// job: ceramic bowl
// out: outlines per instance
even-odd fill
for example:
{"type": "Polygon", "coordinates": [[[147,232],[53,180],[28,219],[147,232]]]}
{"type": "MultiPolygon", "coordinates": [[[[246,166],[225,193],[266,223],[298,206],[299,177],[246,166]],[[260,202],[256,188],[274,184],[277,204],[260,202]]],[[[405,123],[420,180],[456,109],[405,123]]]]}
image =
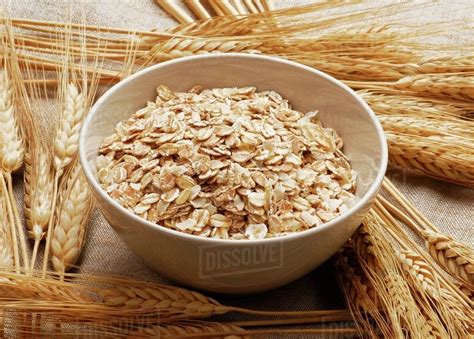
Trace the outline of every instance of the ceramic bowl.
{"type": "Polygon", "coordinates": [[[163,276],[185,285],[204,290],[223,293],[250,293],[268,290],[284,285],[310,272],[333,255],[351,236],[366,214],[380,187],[387,166],[387,147],[383,131],[373,112],[359,96],[343,83],[324,73],[300,64],[273,57],[235,53],[192,56],[162,63],[143,70],[118,83],[106,92],[94,105],[84,123],[80,138],[80,160],[91,189],[104,216],[126,245],[163,276]],[[196,84],[209,88],[255,86],[260,91],[273,89],[289,100],[294,108],[303,112],[318,110],[318,116],[324,126],[334,128],[344,140],[344,151],[358,175],[356,194],[358,201],[349,211],[325,224],[299,233],[278,238],[242,241],[203,238],[174,231],[147,221],[129,212],[108,196],[97,181],[95,163],[99,147],[104,138],[113,133],[116,124],[144,106],[148,100],[154,100],[156,96],[155,88],[162,83],[176,91],[186,91],[196,84]]]}

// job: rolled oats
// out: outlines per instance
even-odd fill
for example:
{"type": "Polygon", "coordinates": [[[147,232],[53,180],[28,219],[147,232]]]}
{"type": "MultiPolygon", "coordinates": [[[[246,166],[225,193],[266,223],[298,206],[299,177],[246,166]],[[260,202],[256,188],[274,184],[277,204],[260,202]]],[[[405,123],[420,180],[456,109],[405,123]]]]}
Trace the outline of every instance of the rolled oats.
{"type": "Polygon", "coordinates": [[[302,113],[292,109],[288,102],[274,91],[257,92],[254,87],[205,89],[196,86],[186,93],[175,93],[162,84],[157,89],[157,99],[116,126],[115,133],[103,141],[97,161],[98,179],[105,191],[125,208],[138,215],[162,226],[198,236],[222,239],[260,239],[285,235],[318,226],[347,211],[355,202],[355,183],[356,175],[342,151],[343,141],[333,129],[323,127],[315,112],[302,113]]]}

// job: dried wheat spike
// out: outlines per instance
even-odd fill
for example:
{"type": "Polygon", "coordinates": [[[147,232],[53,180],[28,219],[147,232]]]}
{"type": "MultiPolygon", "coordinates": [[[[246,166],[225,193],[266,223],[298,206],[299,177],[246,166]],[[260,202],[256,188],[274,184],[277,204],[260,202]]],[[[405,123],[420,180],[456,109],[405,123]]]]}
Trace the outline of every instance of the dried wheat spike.
{"type": "Polygon", "coordinates": [[[424,259],[414,252],[405,250],[395,252],[399,261],[402,265],[404,271],[406,272],[417,281],[424,292],[431,297],[439,301],[442,292],[439,287],[436,283],[434,274],[431,267],[424,260],[424,259]]]}
{"type": "Polygon", "coordinates": [[[378,115],[387,115],[406,116],[425,117],[440,118],[458,121],[458,117],[468,116],[472,110],[467,107],[453,105],[453,103],[445,102],[441,100],[432,98],[427,98],[405,95],[393,95],[381,93],[374,91],[360,90],[356,92],[363,98],[378,115]]]}
{"type": "Polygon", "coordinates": [[[0,164],[3,170],[8,173],[11,173],[19,169],[23,165],[24,149],[24,145],[17,120],[15,116],[13,106],[12,89],[10,81],[6,70],[0,70],[0,164]]]}
{"type": "Polygon", "coordinates": [[[443,317],[446,321],[452,322],[456,329],[460,331],[464,331],[468,330],[468,325],[473,319],[474,314],[471,309],[466,309],[460,304],[460,300],[457,295],[448,290],[440,280],[437,280],[436,275],[432,268],[423,258],[413,251],[405,250],[401,250],[396,252],[397,257],[407,275],[418,289],[420,289],[420,293],[424,293],[428,296],[441,307],[444,308],[443,317]]]}
{"type": "Polygon", "coordinates": [[[467,186],[474,187],[474,169],[470,159],[474,154],[472,149],[452,138],[435,136],[426,137],[413,135],[399,135],[390,131],[386,131],[386,134],[389,147],[389,162],[395,166],[408,169],[429,176],[467,186]]]}
{"type": "MultiPolygon", "coordinates": [[[[391,269],[390,264],[392,261],[388,261],[379,254],[384,250],[375,246],[375,241],[380,248],[380,242],[384,240],[379,239],[380,234],[374,235],[370,232],[368,226],[374,231],[374,227],[381,227],[370,214],[352,237],[354,248],[358,256],[358,259],[367,277],[377,294],[387,317],[387,321],[391,326],[392,331],[391,336],[403,337],[404,331],[408,330],[412,333],[418,333],[425,338],[432,337],[431,333],[439,333],[444,332],[441,323],[432,321],[419,310],[416,302],[411,293],[410,289],[403,276],[396,271],[391,269]],[[432,324],[427,324],[429,320],[432,324]]],[[[383,247],[390,247],[389,243],[383,247]]]]}
{"type": "Polygon", "coordinates": [[[337,270],[337,275],[338,281],[344,295],[345,301],[353,316],[357,325],[362,331],[367,333],[374,338],[376,337],[376,331],[373,324],[368,321],[368,315],[373,316],[379,328],[384,334],[389,335],[393,334],[391,327],[380,313],[381,304],[377,292],[361,268],[351,247],[346,245],[334,258],[334,263],[337,270]]]}
{"type": "Polygon", "coordinates": [[[0,293],[3,299],[17,300],[26,299],[46,301],[53,301],[66,303],[69,302],[82,302],[86,303],[94,301],[93,299],[85,293],[82,292],[72,284],[65,285],[57,280],[52,278],[42,279],[35,277],[16,276],[12,274],[7,275],[5,280],[0,281],[0,293]]]}
{"type": "Polygon", "coordinates": [[[146,311],[153,310],[192,317],[207,317],[212,315],[226,313],[230,308],[219,304],[218,302],[199,293],[183,289],[166,286],[159,286],[129,287],[119,287],[106,289],[99,291],[99,294],[106,305],[146,311]]]}
{"type": "Polygon", "coordinates": [[[24,201],[25,205],[24,212],[28,235],[32,239],[39,241],[44,237],[50,216],[52,207],[51,205],[52,201],[53,187],[54,183],[50,158],[48,153],[42,146],[36,150],[27,152],[25,159],[24,188],[25,192],[24,201]]]}
{"type": "Polygon", "coordinates": [[[474,56],[460,56],[456,57],[450,56],[438,56],[436,57],[426,57],[422,59],[417,63],[415,68],[417,72],[422,73],[447,73],[474,72],[474,56]]]}
{"type": "Polygon", "coordinates": [[[55,270],[60,273],[64,273],[77,262],[81,252],[85,238],[86,228],[92,209],[93,198],[79,164],[76,164],[74,168],[65,179],[66,184],[63,185],[59,195],[61,199],[56,212],[56,222],[53,229],[51,244],[52,263],[55,270]]]}
{"type": "Polygon", "coordinates": [[[54,157],[53,161],[55,169],[58,173],[62,173],[63,169],[70,164],[77,155],[79,135],[83,120],[86,114],[85,107],[85,99],[82,93],[79,93],[78,88],[73,84],[68,84],[66,88],[65,103],[65,108],[61,115],[58,128],[57,127],[54,143],[54,157]]]}
{"type": "Polygon", "coordinates": [[[435,231],[426,230],[422,232],[422,234],[425,240],[425,245],[430,254],[444,269],[469,286],[474,286],[474,251],[463,243],[461,243],[446,235],[435,231]]]}
{"type": "MultiPolygon", "coordinates": [[[[398,116],[390,115],[392,116],[379,116],[379,119],[385,131],[391,131],[398,134],[416,135],[430,137],[432,136],[447,137],[451,136],[460,139],[460,144],[465,143],[467,147],[474,137],[474,125],[467,121],[463,121],[459,119],[451,121],[438,118],[438,119],[422,117],[398,116]],[[463,137],[466,140],[463,142],[463,137]]],[[[445,140],[448,142],[449,138],[445,140]]]]}
{"type": "Polygon", "coordinates": [[[11,245],[11,240],[9,236],[7,215],[7,211],[4,207],[5,202],[4,201],[3,191],[0,198],[0,259],[0,266],[3,266],[0,270],[6,267],[10,267],[14,265],[13,257],[13,253],[11,245]]]}
{"type": "Polygon", "coordinates": [[[198,321],[184,321],[180,322],[176,322],[171,324],[167,324],[141,328],[132,334],[144,336],[163,337],[163,338],[170,337],[188,336],[194,334],[198,337],[202,335],[206,334],[206,338],[213,333],[213,338],[220,337],[240,339],[238,338],[250,338],[247,336],[234,335],[230,336],[222,335],[222,333],[229,332],[245,332],[245,330],[239,327],[223,323],[198,321]]]}
{"type": "Polygon", "coordinates": [[[150,59],[154,61],[164,61],[197,54],[219,53],[234,52],[259,53],[258,48],[263,43],[244,41],[235,41],[212,39],[189,39],[175,38],[164,43],[155,45],[145,57],[149,63],[150,59]]]}
{"type": "Polygon", "coordinates": [[[469,76],[434,74],[436,75],[425,75],[407,76],[402,78],[392,85],[397,89],[411,91],[426,95],[443,98],[448,98],[457,100],[470,102],[474,101],[474,76],[469,76]]]}

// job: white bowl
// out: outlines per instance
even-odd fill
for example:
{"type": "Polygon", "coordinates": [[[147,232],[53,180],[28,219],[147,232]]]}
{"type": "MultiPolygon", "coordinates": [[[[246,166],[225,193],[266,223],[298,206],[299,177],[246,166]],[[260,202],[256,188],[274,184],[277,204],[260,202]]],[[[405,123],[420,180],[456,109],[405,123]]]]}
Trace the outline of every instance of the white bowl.
{"type": "Polygon", "coordinates": [[[223,293],[248,293],[264,291],[284,285],[308,273],[333,255],[350,237],[365,216],[380,187],[387,166],[387,148],[384,133],[375,115],[365,102],[346,85],[324,73],[303,65],[277,58],[257,55],[231,53],[193,56],[165,62],[143,70],[131,76],[112,87],[94,105],[84,123],[80,138],[80,160],[91,189],[105,217],[126,244],[149,265],[163,276],[194,288],[223,293]],[[288,99],[295,109],[303,112],[318,110],[318,116],[324,125],[335,129],[344,140],[344,152],[348,157],[352,166],[359,174],[356,193],[359,200],[349,211],[327,223],[309,230],[279,238],[243,241],[203,238],[174,231],[147,221],[129,212],[112,199],[100,186],[96,178],[95,162],[99,147],[105,137],[113,133],[117,123],[124,119],[156,97],[155,88],[163,83],[175,91],[186,91],[196,84],[209,88],[255,86],[260,90],[275,90],[288,99]]]}

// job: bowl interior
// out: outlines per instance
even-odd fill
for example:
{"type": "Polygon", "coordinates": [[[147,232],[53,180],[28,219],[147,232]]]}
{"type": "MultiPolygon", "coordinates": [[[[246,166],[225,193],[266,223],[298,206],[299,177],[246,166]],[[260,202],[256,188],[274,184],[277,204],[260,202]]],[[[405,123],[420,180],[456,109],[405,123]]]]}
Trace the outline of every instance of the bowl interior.
{"type": "Polygon", "coordinates": [[[293,108],[303,112],[318,110],[318,116],[324,126],[334,128],[344,140],[344,152],[348,157],[352,166],[358,173],[358,178],[356,195],[360,198],[367,192],[379,173],[385,170],[386,154],[385,141],[382,130],[374,115],[365,103],[347,87],[323,73],[301,65],[283,60],[269,57],[237,54],[221,54],[184,58],[157,65],[142,71],[117,84],[96,102],[85,124],[81,136],[81,151],[84,163],[85,159],[95,175],[95,160],[100,145],[105,137],[113,133],[115,125],[120,121],[129,117],[132,113],[145,106],[147,101],[156,99],[156,86],[163,84],[175,91],[186,91],[197,84],[209,88],[255,86],[259,91],[274,90],[290,101],[293,108]]]}

